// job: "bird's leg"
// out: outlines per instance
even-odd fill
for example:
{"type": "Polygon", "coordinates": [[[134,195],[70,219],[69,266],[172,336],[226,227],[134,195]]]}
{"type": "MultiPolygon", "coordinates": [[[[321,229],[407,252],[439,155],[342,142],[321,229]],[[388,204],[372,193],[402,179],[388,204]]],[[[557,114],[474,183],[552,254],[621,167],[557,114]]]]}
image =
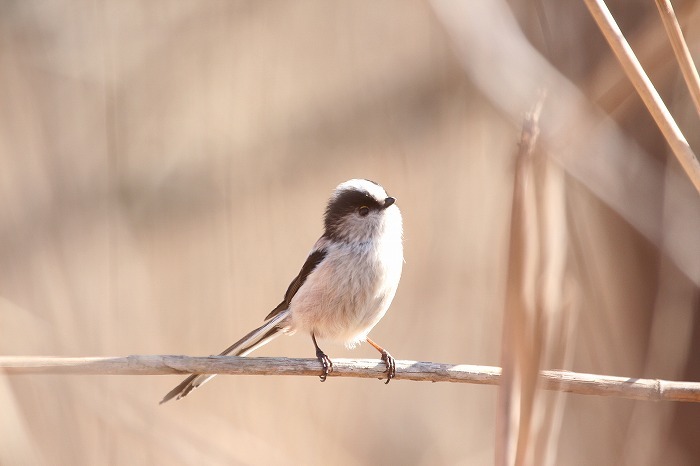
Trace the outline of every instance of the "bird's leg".
{"type": "Polygon", "coordinates": [[[328,356],[321,350],[317,343],[314,333],[311,334],[316,351],[316,356],[322,365],[323,369],[323,372],[320,376],[320,381],[324,383],[328,375],[333,370],[333,366],[332,362],[328,356]]]}
{"type": "Polygon", "coordinates": [[[395,377],[396,371],[395,360],[387,351],[377,344],[370,339],[366,337],[366,341],[381,353],[382,357],[382,361],[384,361],[387,367],[385,371],[387,374],[387,378],[385,384],[389,383],[391,379],[395,377]]]}

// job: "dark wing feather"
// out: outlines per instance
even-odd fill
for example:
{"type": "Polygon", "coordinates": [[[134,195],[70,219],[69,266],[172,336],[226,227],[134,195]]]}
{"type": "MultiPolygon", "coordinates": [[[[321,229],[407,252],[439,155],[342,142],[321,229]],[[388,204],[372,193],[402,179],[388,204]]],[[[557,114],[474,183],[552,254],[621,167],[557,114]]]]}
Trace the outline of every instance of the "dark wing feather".
{"type": "Polygon", "coordinates": [[[290,284],[285,294],[284,300],[274,309],[267,315],[266,320],[270,319],[289,307],[291,300],[304,283],[308,277],[323,260],[327,256],[327,251],[324,249],[320,249],[312,252],[307,258],[300,272],[294,280],[290,284]]]}

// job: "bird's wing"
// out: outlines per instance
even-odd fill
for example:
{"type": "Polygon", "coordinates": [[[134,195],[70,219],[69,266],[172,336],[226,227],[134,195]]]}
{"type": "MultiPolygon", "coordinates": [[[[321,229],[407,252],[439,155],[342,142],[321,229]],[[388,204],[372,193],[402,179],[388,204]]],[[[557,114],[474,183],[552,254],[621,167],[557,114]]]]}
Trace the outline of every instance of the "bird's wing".
{"type": "Polygon", "coordinates": [[[312,251],[307,258],[298,275],[291,282],[285,294],[284,299],[280,304],[267,315],[265,319],[270,319],[289,307],[291,300],[304,283],[308,277],[324,259],[327,254],[327,250],[324,248],[319,248],[312,251]]]}

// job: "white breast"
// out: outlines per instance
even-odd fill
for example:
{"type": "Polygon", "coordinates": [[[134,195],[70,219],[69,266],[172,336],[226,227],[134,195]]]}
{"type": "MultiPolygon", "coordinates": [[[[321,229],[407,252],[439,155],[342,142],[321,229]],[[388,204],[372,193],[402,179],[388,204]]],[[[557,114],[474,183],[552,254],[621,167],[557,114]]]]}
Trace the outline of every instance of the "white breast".
{"type": "Polygon", "coordinates": [[[326,248],[328,252],[325,258],[309,276],[304,284],[291,301],[289,325],[290,332],[314,333],[316,337],[341,342],[350,347],[364,340],[369,332],[384,315],[389,307],[397,289],[401,274],[403,262],[403,254],[400,225],[400,213],[395,209],[399,216],[398,231],[382,234],[380,242],[374,244],[369,242],[354,244],[343,243],[327,244],[326,248]]]}

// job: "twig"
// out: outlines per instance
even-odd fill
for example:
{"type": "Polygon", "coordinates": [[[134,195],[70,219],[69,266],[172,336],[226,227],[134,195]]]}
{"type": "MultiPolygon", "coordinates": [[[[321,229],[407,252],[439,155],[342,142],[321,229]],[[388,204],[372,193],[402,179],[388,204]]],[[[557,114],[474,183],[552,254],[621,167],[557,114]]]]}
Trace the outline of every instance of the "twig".
{"type": "Polygon", "coordinates": [[[670,0],[655,0],[663,23],[667,33],[687,86],[691,95],[698,114],[700,115],[700,79],[699,75],[688,48],[675,14],[670,0]]]}
{"type": "MultiPolygon", "coordinates": [[[[0,373],[13,375],[26,374],[134,375],[157,375],[203,373],[246,375],[295,375],[318,376],[321,370],[317,359],[267,358],[256,358],[225,356],[193,357],[170,355],[133,355],[125,357],[50,357],[8,356],[0,357],[0,373]]],[[[543,389],[588,395],[611,396],[638,400],[700,402],[700,382],[684,382],[597,375],[558,370],[546,370],[540,372],[540,384],[543,389]]],[[[402,380],[499,385],[501,369],[497,367],[396,360],[397,371],[395,380],[402,380]]],[[[334,359],[332,377],[384,378],[385,363],[379,360],[367,359],[334,359]]]]}
{"type": "Polygon", "coordinates": [[[690,179],[699,194],[700,192],[700,164],[674,120],[634,54],[603,0],[584,0],[588,8],[630,80],[639,94],[687,175],[690,179]]]}

